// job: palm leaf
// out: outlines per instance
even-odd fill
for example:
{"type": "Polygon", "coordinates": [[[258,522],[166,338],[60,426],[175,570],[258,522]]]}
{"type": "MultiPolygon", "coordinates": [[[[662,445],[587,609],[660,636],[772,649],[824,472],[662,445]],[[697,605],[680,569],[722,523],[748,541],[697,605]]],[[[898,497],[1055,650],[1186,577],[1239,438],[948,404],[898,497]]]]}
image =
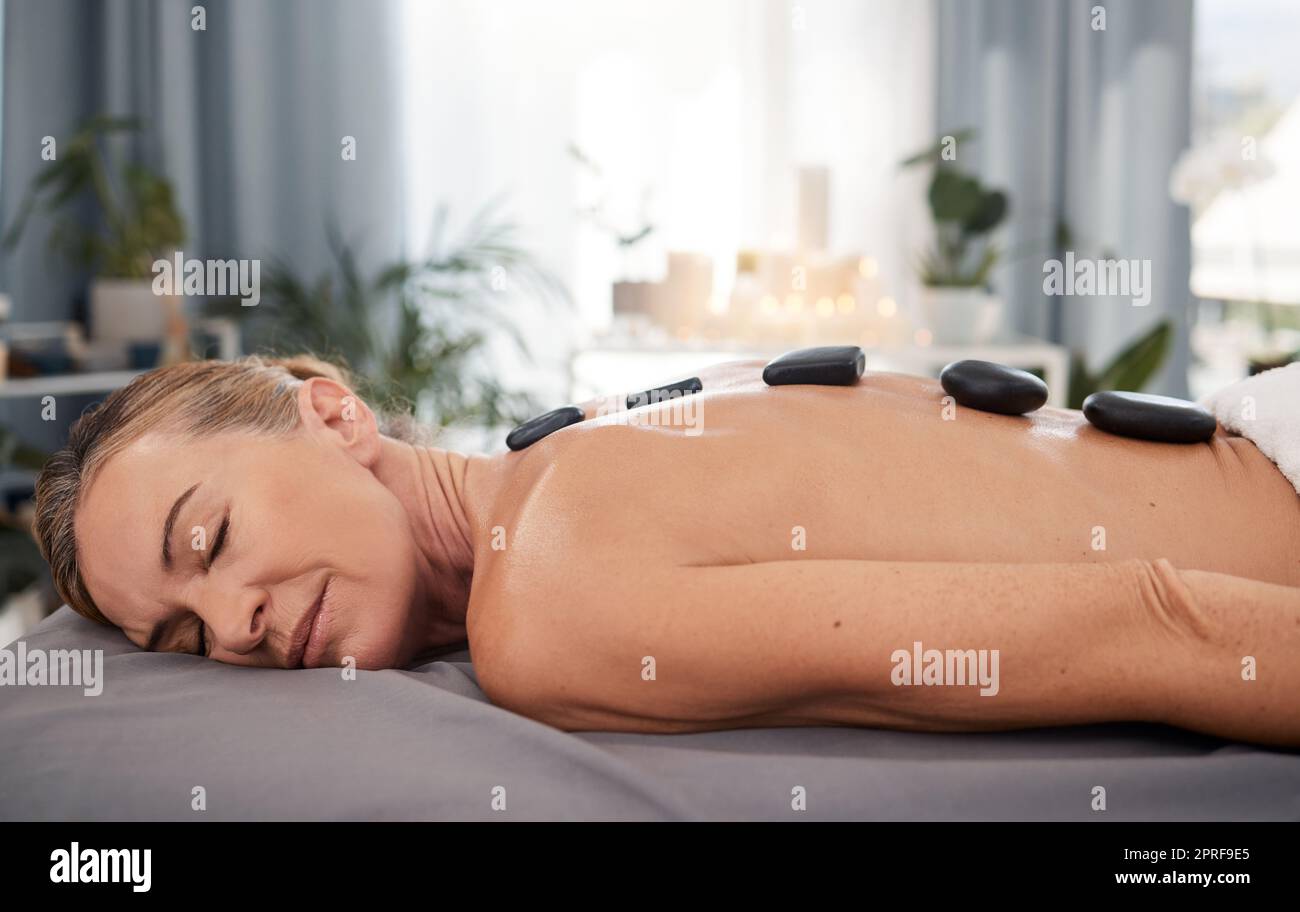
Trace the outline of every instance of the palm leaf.
{"type": "Polygon", "coordinates": [[[518,297],[493,288],[496,268],[505,268],[515,290],[547,305],[570,301],[562,283],[516,243],[517,227],[496,215],[497,200],[481,208],[453,239],[448,236],[448,209],[441,205],[435,213],[429,250],[421,260],[390,262],[368,275],[361,267],[356,250],[332,224],[325,227],[332,267],[318,278],[308,280],[279,260],[264,269],[261,306],[240,309],[234,301],[213,301],[208,311],[242,319],[252,348],[274,347],[277,351],[309,350],[342,360],[359,376],[360,392],[384,408],[422,412],[438,424],[518,420],[535,404],[530,396],[502,389],[486,370],[486,346],[494,336],[507,340],[520,358],[531,356],[511,310],[518,297]]]}
{"type": "MultiPolygon", "coordinates": [[[[944,146],[944,136],[925,148],[900,162],[900,167],[908,167],[925,163],[941,163],[944,146]]],[[[977,132],[974,128],[964,128],[948,134],[959,144],[974,138],[977,132]]]]}
{"type": "Polygon", "coordinates": [[[1084,401],[1092,393],[1105,390],[1140,391],[1157,371],[1167,355],[1172,336],[1172,322],[1162,320],[1123,350],[1101,371],[1095,374],[1088,371],[1084,359],[1077,352],[1071,359],[1067,407],[1081,409],[1084,401]]]}
{"type": "Polygon", "coordinates": [[[1101,374],[1100,383],[1102,389],[1133,391],[1141,390],[1160,367],[1166,357],[1172,338],[1172,323],[1167,320],[1162,320],[1117,355],[1101,374]]]}

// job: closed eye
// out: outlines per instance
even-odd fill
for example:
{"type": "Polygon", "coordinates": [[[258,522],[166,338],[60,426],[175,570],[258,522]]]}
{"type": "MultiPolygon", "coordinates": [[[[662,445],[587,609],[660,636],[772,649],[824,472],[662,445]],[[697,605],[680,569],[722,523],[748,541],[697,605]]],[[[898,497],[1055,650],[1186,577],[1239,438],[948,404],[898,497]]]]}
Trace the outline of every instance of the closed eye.
{"type": "MultiPolygon", "coordinates": [[[[205,569],[210,569],[222,550],[227,541],[230,527],[230,516],[229,509],[227,509],[209,552],[205,569]]],[[[206,625],[200,617],[197,624],[197,646],[194,654],[205,657],[210,655],[210,643],[206,629],[206,625]]]]}
{"type": "Polygon", "coordinates": [[[217,558],[226,542],[230,525],[230,520],[229,509],[224,516],[215,539],[208,555],[207,568],[210,568],[217,558]]]}

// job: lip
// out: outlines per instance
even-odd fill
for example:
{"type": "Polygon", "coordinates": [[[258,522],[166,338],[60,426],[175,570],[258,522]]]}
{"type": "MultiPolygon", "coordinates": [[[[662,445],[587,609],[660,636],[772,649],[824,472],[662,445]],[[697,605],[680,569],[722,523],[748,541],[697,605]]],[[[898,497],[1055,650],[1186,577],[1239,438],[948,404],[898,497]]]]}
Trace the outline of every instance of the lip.
{"type": "Polygon", "coordinates": [[[313,603],[298,622],[293,631],[290,643],[287,668],[316,667],[326,643],[324,634],[328,615],[323,609],[324,596],[329,586],[330,578],[326,577],[320,592],[313,603]]]}

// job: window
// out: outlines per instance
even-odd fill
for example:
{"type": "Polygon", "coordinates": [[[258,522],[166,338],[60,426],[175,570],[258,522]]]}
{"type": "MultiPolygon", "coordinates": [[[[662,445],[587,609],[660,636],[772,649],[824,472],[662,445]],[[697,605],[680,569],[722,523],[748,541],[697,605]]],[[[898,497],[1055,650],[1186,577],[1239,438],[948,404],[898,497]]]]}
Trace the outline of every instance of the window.
{"type": "Polygon", "coordinates": [[[1300,349],[1300,220],[1295,216],[1300,199],[1300,61],[1295,52],[1295,36],[1300,33],[1300,5],[1264,0],[1197,0],[1193,148],[1183,157],[1171,181],[1171,193],[1192,205],[1192,291],[1197,300],[1192,345],[1195,358],[1191,379],[1193,395],[1200,396],[1241,377],[1251,360],[1264,368],[1300,349]]]}

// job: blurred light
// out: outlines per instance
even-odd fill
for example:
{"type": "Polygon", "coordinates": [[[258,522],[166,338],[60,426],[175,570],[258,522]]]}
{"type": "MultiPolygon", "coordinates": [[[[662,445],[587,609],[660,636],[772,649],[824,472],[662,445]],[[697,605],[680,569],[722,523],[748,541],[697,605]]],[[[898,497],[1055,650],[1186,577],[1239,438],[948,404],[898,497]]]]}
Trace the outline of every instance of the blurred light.
{"type": "Polygon", "coordinates": [[[888,318],[894,316],[897,311],[897,304],[893,298],[887,296],[879,299],[877,303],[877,311],[880,316],[888,318]]]}
{"type": "Polygon", "coordinates": [[[711,313],[715,315],[723,315],[727,313],[729,309],[729,302],[725,297],[719,294],[712,294],[706,303],[706,309],[711,313]]]}
{"type": "Polygon", "coordinates": [[[816,303],[816,310],[818,315],[825,317],[832,316],[835,311],[835,302],[829,297],[820,297],[816,303]]]}
{"type": "Polygon", "coordinates": [[[852,295],[846,294],[841,294],[837,300],[837,305],[838,309],[841,314],[850,314],[854,312],[856,308],[856,300],[852,295]]]}
{"type": "Polygon", "coordinates": [[[679,326],[676,333],[679,339],[686,341],[690,339],[692,334],[690,326],[679,326]]]}
{"type": "Polygon", "coordinates": [[[914,337],[916,344],[923,347],[931,345],[932,339],[932,334],[928,329],[922,328],[915,331],[914,337]]]}
{"type": "Polygon", "coordinates": [[[861,341],[861,345],[865,347],[873,347],[878,343],[879,339],[877,332],[873,329],[866,329],[862,334],[861,341]]]}
{"type": "Polygon", "coordinates": [[[774,296],[769,294],[764,296],[760,299],[759,306],[761,312],[767,314],[773,314],[777,312],[779,308],[779,304],[778,299],[774,296]]]}
{"type": "Polygon", "coordinates": [[[785,305],[787,310],[792,313],[799,313],[803,310],[804,302],[802,296],[796,294],[792,294],[786,297],[785,305]]]}
{"type": "Polygon", "coordinates": [[[874,278],[878,273],[878,263],[874,257],[864,257],[859,260],[858,271],[862,277],[868,279],[874,278]]]}

